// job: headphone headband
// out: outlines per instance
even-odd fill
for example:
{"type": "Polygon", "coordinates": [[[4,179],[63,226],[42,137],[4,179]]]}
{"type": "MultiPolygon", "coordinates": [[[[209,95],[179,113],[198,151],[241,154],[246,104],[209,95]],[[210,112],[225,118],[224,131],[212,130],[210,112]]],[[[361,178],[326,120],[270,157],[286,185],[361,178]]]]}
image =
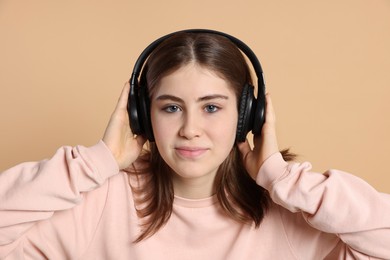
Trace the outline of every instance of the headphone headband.
{"type": "Polygon", "coordinates": [[[134,66],[133,72],[130,79],[130,85],[135,85],[139,77],[144,64],[149,56],[158,45],[166,39],[178,33],[206,33],[218,35],[225,37],[234,43],[247,57],[250,61],[258,79],[257,83],[258,92],[258,96],[265,95],[265,84],[263,75],[263,71],[260,63],[254,52],[251,49],[251,48],[242,41],[235,37],[226,33],[214,30],[206,29],[188,29],[174,32],[161,37],[157,39],[147,46],[138,58],[134,66]]]}

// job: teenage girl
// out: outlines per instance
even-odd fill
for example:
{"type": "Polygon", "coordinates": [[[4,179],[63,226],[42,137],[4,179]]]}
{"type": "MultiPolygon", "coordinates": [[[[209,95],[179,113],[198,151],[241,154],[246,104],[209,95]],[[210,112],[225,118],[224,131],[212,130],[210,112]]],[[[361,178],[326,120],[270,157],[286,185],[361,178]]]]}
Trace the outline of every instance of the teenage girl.
{"type": "Polygon", "coordinates": [[[310,163],[291,162],[293,155],[287,151],[279,152],[275,130],[275,117],[270,96],[266,95],[265,121],[260,134],[255,135],[253,148],[247,143],[237,139],[237,123],[242,113],[240,104],[245,87],[252,83],[250,71],[244,57],[236,45],[227,37],[212,33],[180,32],[166,38],[150,55],[142,71],[140,86],[146,88],[151,135],[134,135],[129,125],[128,108],[129,84],[125,85],[102,139],[92,147],[62,147],[48,160],[23,163],[0,173],[0,259],[235,259],[390,259],[390,196],[378,192],[361,179],[342,171],[332,170],[322,173],[312,172],[310,163]]]}

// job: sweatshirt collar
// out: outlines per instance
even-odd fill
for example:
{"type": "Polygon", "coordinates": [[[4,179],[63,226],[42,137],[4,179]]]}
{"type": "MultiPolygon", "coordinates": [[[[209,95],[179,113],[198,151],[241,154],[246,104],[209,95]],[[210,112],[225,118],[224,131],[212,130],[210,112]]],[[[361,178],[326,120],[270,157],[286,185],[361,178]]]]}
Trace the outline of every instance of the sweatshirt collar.
{"type": "Polygon", "coordinates": [[[208,207],[213,205],[218,202],[217,196],[215,195],[214,195],[210,197],[199,199],[189,199],[177,196],[176,194],[174,197],[174,205],[176,205],[189,208],[197,208],[208,207]]]}

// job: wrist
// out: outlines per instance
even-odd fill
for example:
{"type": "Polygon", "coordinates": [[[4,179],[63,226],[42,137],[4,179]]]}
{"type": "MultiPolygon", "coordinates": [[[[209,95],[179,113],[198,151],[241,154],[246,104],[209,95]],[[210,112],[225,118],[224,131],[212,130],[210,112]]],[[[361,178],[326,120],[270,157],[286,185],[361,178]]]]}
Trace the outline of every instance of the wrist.
{"type": "Polygon", "coordinates": [[[264,188],[268,190],[271,190],[272,185],[282,176],[283,176],[287,169],[288,165],[288,164],[283,158],[280,152],[275,152],[267,158],[265,160],[259,170],[256,177],[256,183],[264,188]]]}

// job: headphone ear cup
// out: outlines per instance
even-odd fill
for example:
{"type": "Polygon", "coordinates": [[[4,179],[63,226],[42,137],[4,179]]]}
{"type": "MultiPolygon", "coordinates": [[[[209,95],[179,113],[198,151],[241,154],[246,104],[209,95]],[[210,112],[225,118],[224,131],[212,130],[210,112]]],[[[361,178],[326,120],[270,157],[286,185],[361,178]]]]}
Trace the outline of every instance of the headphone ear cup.
{"type": "Polygon", "coordinates": [[[154,140],[153,130],[152,127],[150,113],[150,101],[148,92],[147,87],[141,86],[140,89],[139,103],[140,105],[140,121],[142,125],[143,131],[143,133],[148,140],[153,142],[154,140]]]}
{"type": "Polygon", "coordinates": [[[132,83],[134,84],[130,83],[130,89],[128,99],[127,108],[129,119],[131,129],[133,134],[142,135],[144,131],[143,130],[142,125],[140,121],[140,113],[139,115],[140,108],[138,100],[139,100],[139,96],[138,91],[139,87],[138,86],[138,82],[134,82],[132,83]]]}
{"type": "Polygon", "coordinates": [[[246,84],[243,89],[242,92],[239,104],[238,119],[236,137],[236,141],[240,142],[244,142],[249,131],[251,131],[253,126],[253,118],[255,106],[254,89],[254,87],[248,84],[246,84]]]}
{"type": "Polygon", "coordinates": [[[262,96],[257,97],[256,103],[256,107],[254,115],[253,126],[252,133],[255,135],[257,135],[261,133],[262,128],[265,121],[265,107],[266,109],[265,95],[260,95],[262,96]]]}

